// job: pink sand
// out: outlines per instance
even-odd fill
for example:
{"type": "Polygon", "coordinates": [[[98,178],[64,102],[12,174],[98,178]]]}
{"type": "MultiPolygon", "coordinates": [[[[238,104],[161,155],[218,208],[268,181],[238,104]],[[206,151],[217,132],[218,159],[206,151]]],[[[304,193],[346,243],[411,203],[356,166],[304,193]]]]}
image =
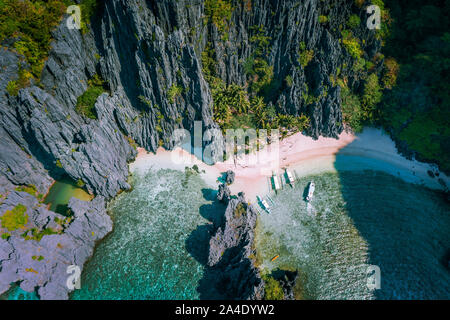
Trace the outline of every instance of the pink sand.
{"type": "MultiPolygon", "coordinates": [[[[300,176],[325,172],[336,172],[334,165],[337,153],[371,159],[379,160],[387,164],[381,170],[395,175],[401,169],[402,174],[398,176],[410,182],[421,183],[431,188],[442,189],[437,180],[428,176],[427,171],[432,168],[429,164],[421,163],[413,160],[409,160],[399,155],[392,140],[380,130],[367,127],[362,134],[355,135],[343,132],[338,139],[321,137],[317,140],[299,133],[293,135],[279,142],[279,153],[273,152],[258,158],[264,150],[252,154],[235,160],[231,159],[211,165],[207,165],[186,151],[180,148],[170,151],[159,148],[155,154],[149,153],[144,149],[140,148],[135,162],[130,165],[130,170],[146,170],[151,167],[155,169],[165,168],[169,169],[182,170],[187,166],[191,167],[195,164],[206,173],[202,175],[207,184],[214,188],[218,185],[217,179],[227,170],[233,170],[236,175],[235,182],[229,187],[234,195],[243,190],[247,199],[251,202],[255,201],[257,195],[264,195],[270,192],[268,180],[272,173],[281,174],[285,168],[289,168],[300,176]],[[182,155],[190,160],[185,162],[174,161],[174,155],[182,155]],[[258,164],[250,160],[260,159],[258,164]]],[[[440,177],[449,185],[449,178],[441,173],[440,177]]]]}

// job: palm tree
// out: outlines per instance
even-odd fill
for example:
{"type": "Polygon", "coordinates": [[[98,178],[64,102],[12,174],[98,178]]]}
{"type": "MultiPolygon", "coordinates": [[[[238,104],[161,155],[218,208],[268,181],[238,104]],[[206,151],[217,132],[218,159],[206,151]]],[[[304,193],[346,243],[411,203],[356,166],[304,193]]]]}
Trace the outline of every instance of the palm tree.
{"type": "Polygon", "coordinates": [[[266,106],[262,97],[258,96],[256,96],[252,98],[251,104],[253,112],[256,114],[260,113],[263,109],[264,110],[266,106]]]}

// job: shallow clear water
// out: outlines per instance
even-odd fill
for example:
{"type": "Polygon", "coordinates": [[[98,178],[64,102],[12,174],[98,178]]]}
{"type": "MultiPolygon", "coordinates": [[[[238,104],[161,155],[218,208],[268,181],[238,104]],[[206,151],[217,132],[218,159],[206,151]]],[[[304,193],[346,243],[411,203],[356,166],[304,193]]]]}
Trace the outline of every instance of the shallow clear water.
{"type": "Polygon", "coordinates": [[[206,242],[192,238],[193,231],[209,222],[205,217],[215,193],[215,191],[209,189],[199,175],[186,176],[184,172],[169,170],[150,171],[144,174],[133,173],[132,191],[120,195],[108,206],[114,222],[114,230],[98,245],[92,258],[85,266],[82,276],[81,289],[74,292],[70,298],[75,299],[198,299],[197,285],[203,274],[203,265],[193,257],[193,252],[206,251],[207,248],[195,248],[206,242]]]}
{"type": "Polygon", "coordinates": [[[406,183],[390,175],[374,171],[354,172],[345,171],[338,173],[329,173],[300,179],[295,188],[286,188],[272,197],[277,204],[270,214],[260,215],[257,232],[257,245],[261,267],[266,273],[278,269],[299,269],[302,275],[302,297],[313,299],[414,299],[450,298],[450,275],[443,265],[442,260],[450,245],[448,233],[450,226],[449,207],[438,193],[419,186],[406,183]],[[381,290],[370,290],[367,285],[368,279],[367,268],[370,264],[379,266],[381,273],[381,290]],[[310,179],[316,182],[315,196],[311,208],[307,207],[302,195],[310,179]],[[276,255],[281,255],[276,261],[270,261],[276,255]]]}

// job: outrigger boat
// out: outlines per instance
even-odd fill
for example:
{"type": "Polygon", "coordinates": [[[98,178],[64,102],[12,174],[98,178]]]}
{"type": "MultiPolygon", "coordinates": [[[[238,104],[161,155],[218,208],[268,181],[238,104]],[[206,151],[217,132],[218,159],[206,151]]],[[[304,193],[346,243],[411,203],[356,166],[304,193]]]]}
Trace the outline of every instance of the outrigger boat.
{"type": "Polygon", "coordinates": [[[261,206],[266,212],[270,214],[270,206],[266,200],[258,196],[257,195],[257,199],[261,206]]]}
{"type": "Polygon", "coordinates": [[[287,169],[285,169],[285,171],[287,178],[288,181],[287,182],[292,186],[290,187],[294,187],[294,182],[295,180],[291,172],[287,169]]]}
{"type": "Polygon", "coordinates": [[[309,187],[308,194],[306,198],[307,201],[311,201],[312,200],[315,189],[315,183],[312,181],[311,180],[309,187]]]}

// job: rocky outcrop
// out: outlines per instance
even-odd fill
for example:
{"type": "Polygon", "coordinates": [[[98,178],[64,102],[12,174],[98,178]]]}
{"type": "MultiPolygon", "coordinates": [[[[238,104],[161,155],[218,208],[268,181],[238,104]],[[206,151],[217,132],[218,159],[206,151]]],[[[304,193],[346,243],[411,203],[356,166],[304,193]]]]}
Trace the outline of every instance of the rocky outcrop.
{"type": "MultiPolygon", "coordinates": [[[[82,201],[74,198],[70,200],[68,207],[73,213],[72,218],[66,220],[66,217],[48,210],[44,205],[40,204],[36,198],[26,192],[9,191],[4,201],[0,205],[0,218],[7,211],[19,204],[25,205],[28,220],[24,227],[13,231],[9,231],[10,237],[6,239],[0,238],[0,293],[6,292],[12,283],[18,283],[23,290],[36,293],[41,299],[67,299],[70,291],[66,284],[68,278],[67,267],[71,265],[79,266],[81,271],[85,262],[92,254],[96,242],[112,230],[112,221],[106,213],[104,198],[99,196],[89,202],[82,201]],[[35,236],[43,231],[44,235],[40,237],[35,236]]],[[[0,177],[0,192],[4,192],[8,182],[0,177]]]]}
{"type": "Polygon", "coordinates": [[[297,271],[292,271],[277,269],[273,271],[272,271],[271,275],[275,280],[279,282],[283,290],[284,294],[284,300],[295,300],[294,288],[296,285],[297,280],[298,282],[299,272],[297,271]]]}
{"type": "Polygon", "coordinates": [[[219,201],[228,204],[228,203],[231,198],[231,191],[227,185],[225,184],[220,184],[218,188],[217,199],[219,201]]]}
{"type": "Polygon", "coordinates": [[[226,176],[225,180],[227,185],[231,185],[234,181],[235,177],[235,173],[231,170],[229,170],[226,172],[226,176]]]}
{"type": "MultiPolygon", "coordinates": [[[[170,150],[181,137],[172,135],[175,129],[193,130],[194,120],[200,120],[205,130],[210,130],[203,142],[212,146],[212,159],[222,154],[221,134],[213,120],[211,92],[202,72],[201,54],[207,45],[211,45],[217,64],[217,74],[228,84],[235,83],[244,85],[248,79],[244,68],[245,62],[253,57],[258,46],[251,38],[260,32],[269,37],[266,61],[273,69],[272,95],[266,99],[280,112],[296,115],[305,114],[312,120],[308,133],[315,138],[320,135],[335,137],[342,131],[342,117],[340,107],[340,89],[331,78],[337,75],[348,79],[350,85],[357,88],[359,84],[358,76],[341,65],[352,65],[354,59],[341,47],[339,26],[345,24],[351,11],[357,12],[352,1],[335,0],[326,2],[317,0],[299,1],[251,0],[251,8],[243,1],[233,1],[231,19],[227,22],[226,41],[222,30],[213,23],[204,24],[205,3],[168,0],[155,2],[116,0],[102,3],[89,31],[85,33],[67,28],[64,20],[54,33],[51,51],[42,74],[40,85],[22,89],[17,97],[8,96],[4,89],[9,81],[15,79],[20,60],[18,55],[7,50],[0,51],[1,74],[0,91],[0,126],[3,130],[2,152],[0,166],[8,171],[4,175],[15,184],[32,183],[44,190],[54,178],[64,173],[76,180],[82,179],[90,192],[111,198],[121,189],[128,189],[126,161],[132,160],[136,153],[129,145],[131,139],[148,150],[155,151],[161,144],[170,150]],[[97,73],[107,81],[110,92],[101,96],[94,107],[99,120],[87,119],[74,111],[77,98],[87,89],[87,81],[97,73]],[[298,63],[300,43],[314,54],[306,67],[298,63]],[[318,22],[318,15],[327,15],[330,21],[324,25],[318,22]],[[15,163],[27,163],[25,171],[15,163]],[[308,95],[315,98],[306,102],[304,97],[308,95]],[[263,26],[262,31],[255,31],[257,26],[263,26]],[[289,75],[291,83],[284,81],[289,75]]],[[[361,22],[361,27],[354,32],[365,41],[363,45],[367,55],[374,55],[381,45],[361,22]]],[[[359,16],[364,17],[362,9],[359,16]]]]}
{"type": "MultiPolygon", "coordinates": [[[[212,160],[222,154],[222,136],[213,120],[211,91],[202,71],[201,54],[209,44],[214,51],[218,76],[228,84],[235,83],[242,85],[246,83],[245,62],[254,55],[257,45],[251,41],[257,26],[264,26],[264,35],[269,36],[267,63],[273,67],[273,94],[266,99],[280,112],[295,115],[306,114],[312,120],[308,133],[315,138],[321,135],[335,137],[342,131],[342,117],[340,107],[340,88],[329,79],[340,71],[353,87],[359,87],[358,77],[340,66],[353,63],[352,57],[339,44],[339,26],[345,24],[351,10],[355,11],[353,1],[336,0],[278,1],[264,0],[232,1],[231,19],[227,24],[226,37],[213,23],[205,23],[205,3],[173,0],[149,1],[113,0],[102,2],[87,33],[66,28],[66,16],[53,34],[54,40],[39,83],[20,90],[17,96],[10,96],[5,89],[9,81],[17,79],[18,68],[25,65],[24,58],[10,50],[0,50],[0,174],[10,182],[8,201],[3,204],[0,213],[21,201],[25,201],[33,222],[52,218],[55,214],[39,208],[39,204],[14,191],[14,185],[34,184],[40,193],[45,193],[52,182],[63,175],[85,182],[88,191],[98,196],[87,205],[74,200],[70,203],[79,216],[70,224],[78,227],[81,235],[70,234],[70,225],[63,235],[47,235],[41,241],[47,254],[70,264],[83,262],[93,243],[82,232],[108,230],[103,201],[112,197],[120,190],[129,188],[127,162],[136,157],[134,142],[150,151],[155,151],[161,144],[170,150],[182,136],[172,136],[175,129],[193,130],[195,120],[201,121],[204,130],[209,130],[202,143],[210,146],[212,160]],[[106,81],[109,90],[96,99],[95,109],[98,119],[89,119],[75,111],[77,99],[88,88],[88,81],[97,73],[106,81]],[[314,53],[312,60],[304,67],[298,63],[301,42],[314,53]],[[63,254],[51,253],[51,246],[59,241],[59,237],[70,250],[63,254]],[[320,25],[318,15],[329,15],[329,24],[320,25]],[[70,241],[85,249],[78,258],[70,241]],[[314,96],[314,103],[308,103],[302,97],[306,94],[314,96]],[[284,79],[289,76],[293,81],[288,84],[284,79]],[[98,218],[99,225],[89,225],[98,218]]],[[[241,280],[249,286],[240,287],[238,278],[231,278],[225,285],[239,297],[259,297],[260,279],[255,274],[248,256],[253,235],[254,212],[242,200],[229,201],[228,222],[217,234],[223,242],[212,243],[210,270],[221,270],[233,276],[232,266],[248,264],[241,280]],[[238,218],[231,215],[238,206],[244,206],[246,214],[238,218]],[[221,260],[216,256],[223,253],[221,260]]],[[[22,269],[22,260],[36,267],[24,254],[38,248],[39,244],[12,234],[9,240],[1,240],[4,251],[0,264],[5,280],[22,281],[21,286],[28,289],[38,286],[42,297],[66,297],[65,291],[56,293],[63,264],[37,270],[43,276],[38,282],[22,269]]],[[[362,25],[358,35],[365,40],[363,45],[369,59],[376,53],[380,45],[362,25]]],[[[222,198],[228,201],[231,194],[223,187],[222,198]]],[[[12,43],[4,42],[2,46],[7,49],[12,43]]]]}
{"type": "Polygon", "coordinates": [[[205,297],[223,299],[262,299],[264,295],[264,283],[260,276],[258,269],[254,265],[255,250],[254,249],[254,231],[257,213],[247,204],[244,194],[240,193],[237,199],[231,199],[228,203],[222,225],[212,235],[209,245],[209,254],[203,281],[209,283],[209,292],[205,294],[205,297]]]}

